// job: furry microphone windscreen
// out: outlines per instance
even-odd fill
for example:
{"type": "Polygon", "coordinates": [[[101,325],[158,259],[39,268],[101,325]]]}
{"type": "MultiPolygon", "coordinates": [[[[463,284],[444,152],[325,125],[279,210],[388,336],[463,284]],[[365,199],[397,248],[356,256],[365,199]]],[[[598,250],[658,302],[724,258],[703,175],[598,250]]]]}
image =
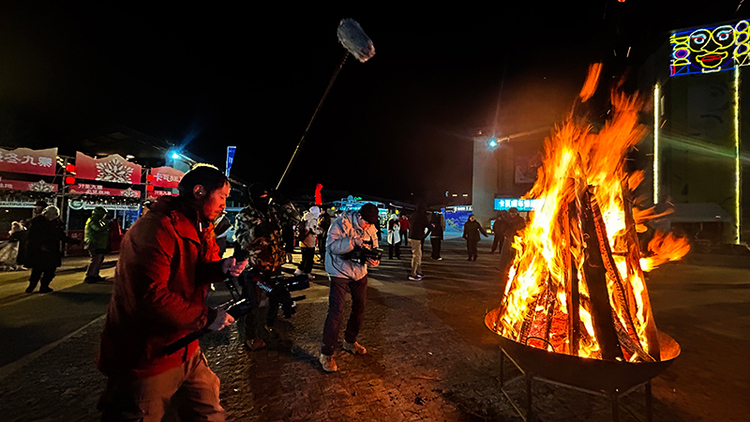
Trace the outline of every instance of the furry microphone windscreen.
{"type": "Polygon", "coordinates": [[[363,63],[373,57],[375,53],[374,45],[370,38],[365,34],[358,22],[352,19],[342,19],[339,25],[337,32],[338,38],[342,45],[358,60],[363,63]]]}

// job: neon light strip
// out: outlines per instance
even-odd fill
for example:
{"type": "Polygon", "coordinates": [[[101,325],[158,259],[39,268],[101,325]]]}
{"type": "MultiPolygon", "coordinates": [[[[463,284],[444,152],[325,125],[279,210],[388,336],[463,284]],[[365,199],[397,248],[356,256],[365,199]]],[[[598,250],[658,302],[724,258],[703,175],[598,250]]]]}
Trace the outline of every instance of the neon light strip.
{"type": "Polygon", "coordinates": [[[741,240],[741,224],[742,212],[741,205],[742,199],[741,172],[740,149],[740,98],[739,93],[740,77],[739,68],[734,68],[734,107],[735,117],[734,122],[735,144],[735,217],[736,219],[735,243],[739,244],[741,240]]]}
{"type": "Polygon", "coordinates": [[[653,202],[655,206],[658,203],[660,195],[659,187],[660,169],[660,146],[659,133],[660,109],[660,87],[657,83],[654,87],[654,135],[653,133],[654,141],[654,148],[653,155],[654,153],[653,174],[653,202]]]}

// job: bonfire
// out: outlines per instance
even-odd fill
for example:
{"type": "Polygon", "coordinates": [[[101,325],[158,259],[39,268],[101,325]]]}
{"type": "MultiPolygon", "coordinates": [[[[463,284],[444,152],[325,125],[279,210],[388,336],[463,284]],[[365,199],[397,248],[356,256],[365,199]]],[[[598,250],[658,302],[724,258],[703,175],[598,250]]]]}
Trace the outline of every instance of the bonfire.
{"type": "MultiPolygon", "coordinates": [[[[501,306],[492,313],[494,319],[492,327],[497,333],[516,342],[551,352],[587,358],[633,362],[652,362],[661,360],[658,332],[650,304],[645,273],[668,261],[678,260],[690,250],[688,240],[657,231],[645,251],[640,246],[638,233],[646,230],[646,221],[657,216],[652,209],[637,209],[636,187],[645,179],[643,171],[628,172],[625,165],[626,153],[636,146],[647,130],[639,122],[639,115],[645,104],[638,95],[627,95],[615,88],[611,94],[609,120],[598,130],[577,115],[575,107],[545,142],[542,164],[536,182],[525,198],[540,199],[541,206],[532,213],[529,223],[511,242],[515,253],[507,278],[501,306]]],[[[595,91],[601,66],[593,65],[578,104],[586,102],[595,91]]]]}

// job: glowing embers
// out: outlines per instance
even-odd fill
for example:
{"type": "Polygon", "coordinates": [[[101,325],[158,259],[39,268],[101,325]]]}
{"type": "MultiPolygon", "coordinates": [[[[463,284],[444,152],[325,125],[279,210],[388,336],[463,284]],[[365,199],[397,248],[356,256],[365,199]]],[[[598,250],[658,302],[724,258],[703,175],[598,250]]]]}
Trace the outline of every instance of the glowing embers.
{"type": "Polygon", "coordinates": [[[733,25],[725,25],[714,27],[692,29],[673,33],[669,39],[672,46],[672,52],[670,64],[670,74],[674,76],[678,75],[722,71],[749,64],[748,57],[750,50],[750,23],[746,20],[742,20],[733,25]]]}
{"type": "Polygon", "coordinates": [[[658,333],[651,309],[643,272],[661,263],[681,258],[690,249],[686,240],[659,233],[655,237],[646,256],[642,256],[637,233],[643,230],[645,220],[657,217],[652,211],[633,211],[634,190],[643,179],[643,172],[627,173],[624,168],[624,154],[641,139],[645,129],[637,122],[642,102],[637,98],[614,92],[611,99],[612,107],[611,119],[595,134],[587,123],[575,120],[573,113],[545,143],[543,165],[536,183],[526,196],[541,200],[526,228],[512,241],[515,255],[508,277],[502,304],[496,313],[495,330],[503,336],[519,343],[553,352],[591,358],[636,362],[659,361],[660,355],[658,333]]]}

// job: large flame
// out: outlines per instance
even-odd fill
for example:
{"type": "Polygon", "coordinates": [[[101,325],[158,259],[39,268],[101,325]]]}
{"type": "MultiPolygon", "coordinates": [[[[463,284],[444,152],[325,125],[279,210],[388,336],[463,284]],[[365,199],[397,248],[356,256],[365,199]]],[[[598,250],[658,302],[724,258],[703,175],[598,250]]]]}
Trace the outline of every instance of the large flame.
{"type": "MultiPolygon", "coordinates": [[[[597,133],[589,124],[577,120],[573,111],[545,142],[542,166],[539,170],[537,181],[526,197],[542,199],[540,208],[533,213],[527,226],[512,241],[515,256],[509,273],[502,305],[496,325],[499,334],[544,349],[586,357],[601,358],[600,346],[595,333],[587,283],[580,277],[571,277],[571,270],[581,274],[586,252],[587,235],[578,225],[571,223],[570,206],[580,200],[582,190],[589,189],[606,228],[611,271],[607,271],[606,282],[615,325],[625,337],[624,341],[634,345],[623,358],[632,360],[649,359],[647,350],[654,350],[655,328],[643,271],[648,271],[661,263],[682,258],[690,249],[686,240],[658,232],[649,245],[649,257],[641,257],[637,232],[644,232],[645,220],[658,217],[652,210],[641,211],[633,208],[632,193],[643,179],[643,172],[627,173],[624,164],[625,154],[639,142],[646,130],[637,121],[643,103],[637,96],[630,96],[614,91],[611,96],[610,118],[597,133]],[[578,284],[578,324],[575,348],[570,345],[570,303],[571,279],[578,284]]],[[[592,95],[592,79],[596,79],[601,68],[593,65],[581,96],[584,100],[592,95]]]]}

